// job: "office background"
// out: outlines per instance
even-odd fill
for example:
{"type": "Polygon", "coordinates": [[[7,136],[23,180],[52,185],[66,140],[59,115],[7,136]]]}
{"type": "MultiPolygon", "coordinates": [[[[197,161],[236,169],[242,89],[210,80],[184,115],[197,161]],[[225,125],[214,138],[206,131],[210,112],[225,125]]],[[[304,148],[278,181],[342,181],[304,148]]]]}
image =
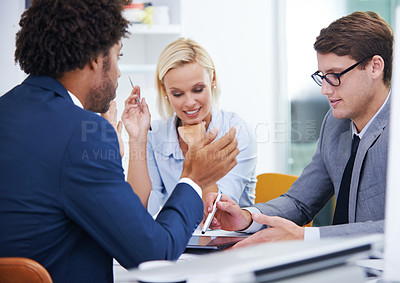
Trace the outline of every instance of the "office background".
{"type": "MultiPolygon", "coordinates": [[[[122,113],[124,102],[131,89],[128,76],[142,88],[142,94],[148,102],[153,119],[160,119],[156,104],[156,93],[154,85],[154,71],[157,58],[163,48],[170,42],[180,36],[193,38],[206,48],[214,60],[222,93],[219,106],[226,110],[236,112],[251,125],[257,139],[258,158],[256,173],[275,172],[299,175],[311,159],[316,147],[321,122],[329,106],[325,96],[320,94],[320,88],[312,80],[310,76],[317,68],[317,62],[313,44],[320,30],[336,19],[357,10],[370,10],[378,12],[394,27],[394,12],[399,0],[251,0],[245,2],[237,0],[226,1],[220,0],[152,0],[154,7],[167,7],[168,19],[155,21],[151,27],[132,25],[130,38],[124,40],[123,56],[119,63],[122,72],[117,93],[118,113],[122,113]]],[[[18,23],[20,15],[29,4],[30,0],[1,0],[0,34],[2,41],[0,48],[0,96],[23,80],[26,76],[13,61],[15,34],[18,30],[18,23]]],[[[332,199],[314,221],[315,226],[330,224],[334,204],[332,199]]],[[[129,156],[125,154],[123,164],[126,169],[129,156]]]]}
{"type": "MultiPolygon", "coordinates": [[[[168,7],[169,22],[165,23],[170,29],[157,29],[157,24],[150,29],[136,30],[134,25],[131,38],[124,40],[124,56],[121,60],[122,75],[120,79],[117,97],[119,113],[122,113],[123,103],[130,91],[128,75],[139,85],[151,108],[152,119],[159,119],[156,104],[156,93],[154,87],[154,69],[157,56],[169,42],[180,36],[190,37],[197,41],[207,49],[215,61],[217,74],[222,91],[220,107],[226,110],[236,112],[249,123],[257,138],[258,154],[257,174],[267,172],[278,172],[299,175],[314,153],[322,119],[329,107],[326,98],[320,94],[320,89],[309,76],[318,68],[313,44],[321,29],[337,18],[357,10],[372,10],[378,12],[394,27],[394,12],[399,0],[253,0],[244,1],[234,0],[229,1],[217,0],[152,0],[153,5],[168,7]]],[[[15,34],[18,30],[19,17],[30,1],[22,0],[1,0],[0,5],[0,34],[2,41],[0,48],[0,96],[26,77],[13,60],[15,34]]],[[[322,215],[321,225],[329,221],[331,205],[330,203],[322,215]]],[[[127,155],[123,165],[127,166],[127,155]]]]}
{"type": "MultiPolygon", "coordinates": [[[[156,51],[160,50],[175,37],[184,36],[194,38],[209,51],[215,62],[222,91],[220,107],[237,113],[249,123],[256,135],[259,155],[257,169],[257,173],[270,172],[279,172],[299,175],[313,154],[318,136],[321,119],[329,107],[319,88],[309,76],[317,69],[316,57],[312,45],[320,29],[328,25],[332,20],[356,10],[373,10],[379,13],[393,26],[394,9],[399,0],[285,0],[252,0],[246,1],[232,0],[228,2],[220,0],[175,0],[165,1],[155,0],[156,4],[163,5],[170,4],[170,15],[178,9],[177,21],[181,29],[174,34],[155,36],[147,41],[159,46],[156,51]]],[[[0,34],[2,41],[0,52],[0,94],[4,93],[23,80],[25,76],[14,63],[13,58],[15,34],[18,30],[18,20],[28,1],[22,0],[1,0],[0,34]]],[[[143,87],[143,94],[149,102],[153,119],[159,118],[155,103],[154,78],[152,72],[148,71],[144,76],[134,72],[124,72],[119,82],[118,100],[122,102],[129,92],[129,87],[126,75],[130,75],[135,81],[143,87]]],[[[127,44],[123,51],[127,58],[131,53],[140,56],[145,52],[142,45],[127,44]]],[[[142,35],[132,34],[131,39],[142,35]]],[[[122,112],[122,106],[118,109],[122,112]]]]}
{"type": "MultiPolygon", "coordinates": [[[[259,154],[257,173],[268,172],[284,172],[298,175],[310,159],[313,153],[321,119],[327,108],[326,101],[309,76],[317,69],[316,57],[312,45],[320,29],[328,25],[332,20],[357,10],[372,10],[378,12],[394,27],[394,17],[395,7],[399,5],[399,0],[252,0],[245,1],[233,0],[228,1],[220,0],[156,0],[163,4],[174,2],[175,7],[179,7],[179,35],[192,37],[208,49],[214,59],[222,88],[221,106],[225,109],[236,112],[251,124],[256,134],[259,154]]],[[[13,62],[15,34],[18,30],[19,17],[26,5],[26,0],[0,0],[0,7],[0,96],[23,80],[25,76],[13,62]]],[[[392,253],[385,269],[391,268],[388,279],[399,278],[398,259],[399,245],[388,250],[392,253]]],[[[397,156],[393,156],[390,161],[392,170],[388,186],[397,187],[397,183],[390,181],[397,178],[397,156]]],[[[149,73],[142,78],[136,74],[141,79],[149,85],[143,94],[150,102],[155,100],[150,87],[152,78],[149,73]]],[[[398,208],[398,190],[391,190],[390,203],[392,208],[398,208]]],[[[119,80],[122,88],[119,92],[120,100],[126,96],[127,85],[126,76],[119,80]]],[[[125,49],[124,53],[136,53],[140,56],[145,51],[138,46],[131,49],[125,49]]],[[[398,235],[399,225],[388,224],[398,235]]],[[[154,103],[152,109],[153,120],[158,117],[154,103]]],[[[392,144],[399,140],[399,133],[393,136],[392,144]]],[[[392,237],[390,244],[398,243],[398,237],[392,237]]],[[[163,35],[156,38],[168,39],[163,35]]],[[[393,216],[399,215],[392,209],[393,216]]]]}

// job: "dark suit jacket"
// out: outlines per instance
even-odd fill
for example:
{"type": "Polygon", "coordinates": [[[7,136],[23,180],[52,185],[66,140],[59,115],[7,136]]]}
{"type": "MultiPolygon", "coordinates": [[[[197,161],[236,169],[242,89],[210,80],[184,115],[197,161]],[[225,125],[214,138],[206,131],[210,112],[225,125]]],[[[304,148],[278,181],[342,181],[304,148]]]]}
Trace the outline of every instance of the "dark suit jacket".
{"type": "Polygon", "coordinates": [[[201,199],[188,184],[179,184],[155,222],[125,180],[116,135],[111,125],[99,115],[82,109],[74,105],[65,88],[57,81],[49,77],[31,77],[0,98],[0,256],[19,256],[31,258],[42,264],[49,272],[55,282],[109,282],[113,280],[111,259],[115,258],[126,268],[134,267],[144,261],[159,259],[177,259],[183,251],[193,231],[203,217],[203,207],[201,199]]]}
{"type": "MultiPolygon", "coordinates": [[[[257,204],[256,206],[262,213],[273,216],[280,216],[291,220],[300,225],[310,222],[333,195],[338,195],[343,172],[350,156],[352,139],[352,125],[350,119],[335,119],[330,109],[327,114],[322,124],[320,138],[318,142],[318,147],[311,162],[305,169],[287,193],[265,204],[257,204]]],[[[387,152],[389,137],[390,99],[372,122],[361,139],[357,152],[352,175],[349,200],[349,224],[320,227],[320,233],[321,237],[352,235],[371,233],[382,233],[384,228],[384,222],[386,187],[387,152]]]]}

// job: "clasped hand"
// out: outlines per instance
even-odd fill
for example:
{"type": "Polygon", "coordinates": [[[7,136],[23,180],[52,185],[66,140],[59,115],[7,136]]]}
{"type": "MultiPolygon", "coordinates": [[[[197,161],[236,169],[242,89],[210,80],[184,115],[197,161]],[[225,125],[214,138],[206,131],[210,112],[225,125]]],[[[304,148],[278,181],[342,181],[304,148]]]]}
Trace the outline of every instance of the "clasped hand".
{"type": "Polygon", "coordinates": [[[228,173],[237,163],[236,157],[239,153],[238,145],[236,137],[236,128],[231,128],[229,132],[219,139],[213,142],[212,142],[216,137],[218,132],[216,128],[213,128],[207,133],[205,139],[199,142],[192,144],[185,156],[181,178],[187,177],[191,179],[202,188],[206,188],[214,184],[228,173]]]}
{"type": "Polygon", "coordinates": [[[101,116],[107,120],[112,125],[115,130],[117,134],[120,151],[121,159],[124,155],[124,146],[122,138],[122,133],[123,125],[121,121],[117,122],[117,111],[116,102],[111,100],[109,110],[106,112],[101,114],[101,116]]]}

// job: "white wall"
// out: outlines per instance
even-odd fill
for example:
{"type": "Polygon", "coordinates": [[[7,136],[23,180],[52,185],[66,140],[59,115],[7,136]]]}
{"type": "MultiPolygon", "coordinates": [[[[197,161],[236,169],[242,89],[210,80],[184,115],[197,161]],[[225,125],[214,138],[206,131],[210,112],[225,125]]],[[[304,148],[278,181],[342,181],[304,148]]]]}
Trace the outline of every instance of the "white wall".
{"type": "MultiPolygon", "coordinates": [[[[284,32],[282,0],[249,0],[245,2],[237,0],[226,1],[222,0],[183,0],[182,5],[182,19],[183,35],[194,38],[209,51],[215,62],[222,90],[220,105],[225,110],[236,112],[251,125],[257,137],[258,151],[258,157],[257,173],[266,172],[286,172],[288,139],[287,120],[288,101],[285,87],[281,86],[285,78],[285,69],[284,50],[278,51],[278,43],[282,40],[284,32]]],[[[25,0],[1,0],[0,5],[0,34],[2,41],[0,52],[0,73],[1,77],[0,94],[4,93],[24,79],[25,75],[13,61],[15,46],[15,34],[19,28],[18,21],[23,10],[25,0]]],[[[127,80],[120,80],[121,85],[128,84],[127,80]]]]}
{"type": "Polygon", "coordinates": [[[320,0],[309,0],[305,1],[291,0],[286,0],[287,4],[286,15],[286,42],[288,66],[287,74],[288,80],[288,94],[291,99],[301,97],[299,96],[320,94],[320,89],[311,78],[311,74],[318,70],[316,53],[313,47],[314,42],[319,34],[321,29],[327,27],[330,23],[346,14],[346,0],[324,0],[322,5],[320,0]]]}
{"type": "Polygon", "coordinates": [[[220,0],[184,0],[182,12],[183,35],[197,41],[209,51],[216,65],[216,70],[222,91],[220,107],[226,110],[236,112],[246,121],[251,124],[257,137],[258,151],[258,158],[257,173],[266,172],[284,172],[286,167],[285,142],[286,142],[285,133],[280,133],[282,123],[285,123],[286,114],[285,91],[281,91],[279,78],[281,65],[278,61],[279,57],[277,43],[280,34],[277,23],[278,3],[283,1],[267,0],[249,0],[245,1],[233,0],[228,1],[220,0]]]}
{"type": "Polygon", "coordinates": [[[0,49],[0,96],[22,81],[25,77],[25,74],[20,70],[19,66],[14,64],[15,39],[15,35],[19,28],[18,21],[19,23],[20,16],[25,7],[25,0],[0,0],[0,36],[1,40],[0,49]]]}

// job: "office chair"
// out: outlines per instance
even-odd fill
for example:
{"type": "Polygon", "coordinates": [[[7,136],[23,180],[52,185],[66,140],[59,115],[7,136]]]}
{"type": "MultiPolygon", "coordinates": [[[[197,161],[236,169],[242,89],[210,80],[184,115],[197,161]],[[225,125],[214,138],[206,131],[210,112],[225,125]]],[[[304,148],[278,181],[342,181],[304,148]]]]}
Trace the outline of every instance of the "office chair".
{"type": "Polygon", "coordinates": [[[19,257],[0,257],[0,283],[27,283],[25,282],[33,283],[51,283],[53,282],[49,274],[45,268],[37,262],[31,259],[19,257]]]}
{"type": "MultiPolygon", "coordinates": [[[[255,199],[255,203],[266,202],[273,199],[278,197],[286,192],[297,179],[299,177],[292,175],[277,173],[264,173],[257,176],[257,182],[255,190],[256,197],[255,199]]],[[[312,222],[304,226],[306,227],[312,227],[312,222]]]]}

